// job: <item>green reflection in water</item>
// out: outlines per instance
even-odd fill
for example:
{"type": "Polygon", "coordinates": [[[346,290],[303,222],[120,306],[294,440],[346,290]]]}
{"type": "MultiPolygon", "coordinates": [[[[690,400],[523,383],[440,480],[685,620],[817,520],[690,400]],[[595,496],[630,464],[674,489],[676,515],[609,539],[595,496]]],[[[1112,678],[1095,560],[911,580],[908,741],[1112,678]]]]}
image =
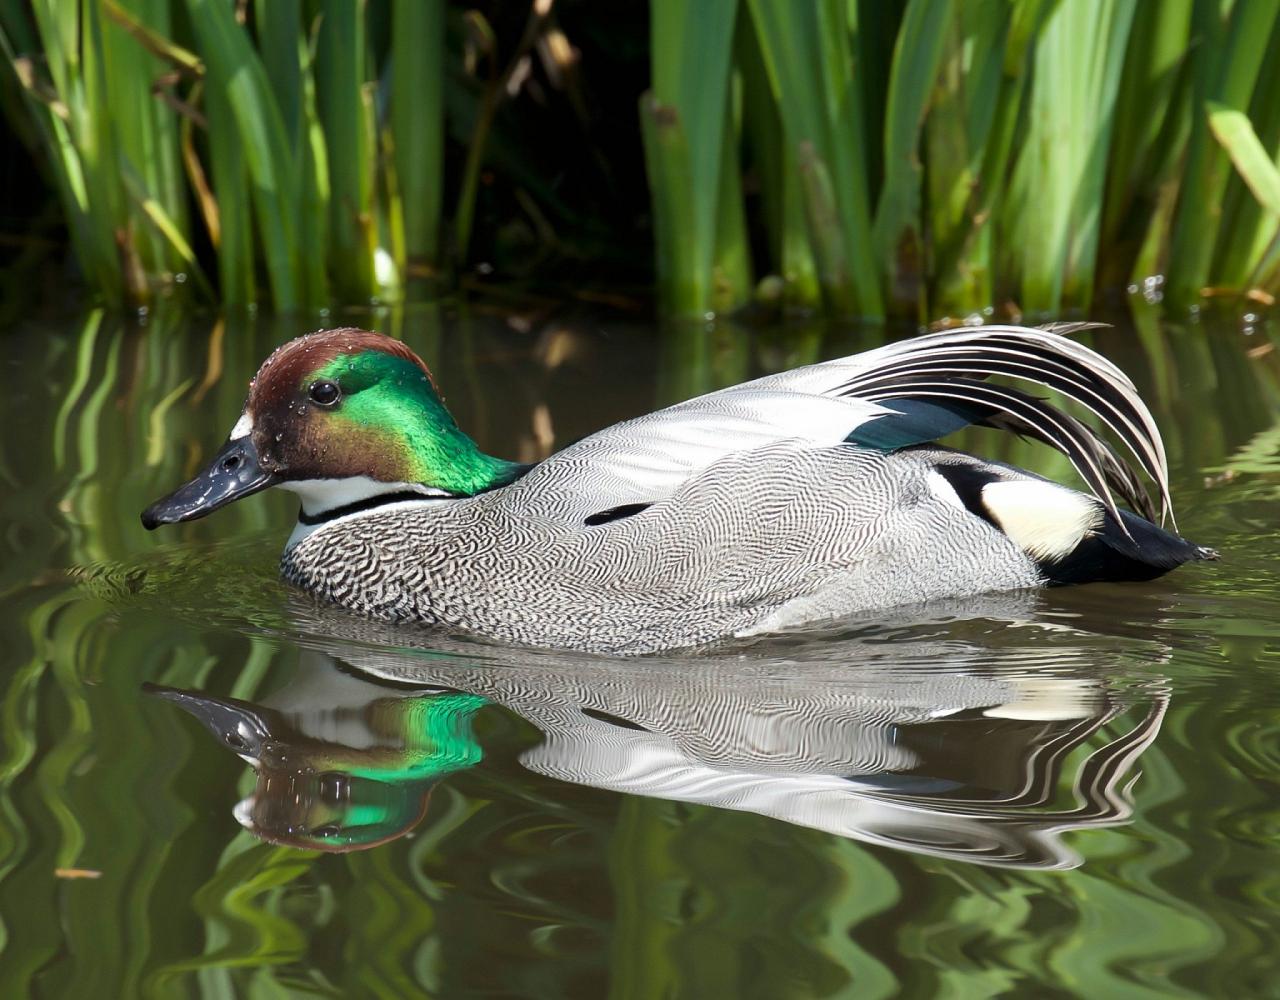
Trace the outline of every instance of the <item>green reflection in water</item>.
{"type": "MultiPolygon", "coordinates": [[[[1157,408],[1170,450],[1183,530],[1224,550],[1224,563],[1146,586],[1086,588],[759,643],[742,650],[623,665],[541,653],[523,659],[445,636],[398,635],[390,651],[356,621],[320,614],[279,587],[273,565],[294,511],[284,498],[260,497],[159,540],[139,530],[136,511],[199,466],[237,418],[247,378],[272,345],[316,324],[257,319],[188,322],[159,311],[142,327],[96,313],[67,322],[30,319],[7,337],[8,392],[0,432],[3,663],[0,678],[0,995],[659,996],[1267,996],[1280,978],[1271,929],[1280,899],[1274,790],[1279,770],[1275,425],[1280,421],[1280,365],[1265,333],[1162,325],[1143,315],[1136,329],[1088,335],[1138,380],[1157,408]],[[262,794],[261,777],[184,714],[140,691],[148,681],[267,717],[279,745],[311,777],[270,787],[375,809],[370,849],[338,853],[263,843],[236,822],[236,802],[262,794]]],[[[528,460],[610,421],[772,368],[873,346],[880,335],[810,326],[794,339],[775,331],[680,330],[655,342],[648,328],[607,317],[472,309],[341,318],[403,334],[436,369],[459,419],[492,452],[528,460]]],[[[1069,470],[1035,446],[975,433],[957,443],[1062,476],[1069,470]]]]}
{"type": "Polygon", "coordinates": [[[414,698],[379,698],[354,707],[343,705],[341,692],[330,682],[304,712],[293,702],[288,711],[151,684],[145,689],[177,705],[201,721],[214,737],[252,766],[257,776],[255,790],[236,807],[237,820],[254,835],[279,844],[337,852],[369,848],[405,833],[424,817],[432,784],[448,774],[477,764],[484,754],[471,733],[471,717],[486,701],[478,696],[446,693],[414,698]]]}

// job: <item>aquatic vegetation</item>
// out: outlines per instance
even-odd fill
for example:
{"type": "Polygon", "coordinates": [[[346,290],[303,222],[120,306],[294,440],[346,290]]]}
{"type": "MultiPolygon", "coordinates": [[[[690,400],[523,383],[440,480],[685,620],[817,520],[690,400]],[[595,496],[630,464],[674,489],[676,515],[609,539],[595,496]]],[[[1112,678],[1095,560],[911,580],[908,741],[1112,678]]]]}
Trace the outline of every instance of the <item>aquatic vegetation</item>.
{"type": "Polygon", "coordinates": [[[75,256],[88,283],[109,303],[145,301],[180,284],[232,306],[269,301],[280,311],[423,295],[414,280],[464,269],[503,245],[535,272],[545,257],[601,261],[649,256],[666,312],[697,317],[746,307],[820,309],[833,315],[930,321],[990,315],[1054,316],[1089,309],[1099,290],[1139,289],[1185,312],[1209,293],[1269,300],[1280,286],[1280,3],[1102,0],[852,0],[651,1],[648,39],[634,40],[635,21],[544,0],[485,12],[442,0],[257,0],[235,4],[222,0],[1,0],[2,95],[19,133],[41,157],[60,201],[75,256]],[[650,214],[652,232],[598,227],[600,201],[624,204],[619,220],[650,214]],[[529,108],[543,109],[565,128],[521,127],[529,108]],[[604,179],[589,197],[573,180],[587,163],[604,179]],[[638,158],[642,147],[647,187],[616,180],[638,158]]]}

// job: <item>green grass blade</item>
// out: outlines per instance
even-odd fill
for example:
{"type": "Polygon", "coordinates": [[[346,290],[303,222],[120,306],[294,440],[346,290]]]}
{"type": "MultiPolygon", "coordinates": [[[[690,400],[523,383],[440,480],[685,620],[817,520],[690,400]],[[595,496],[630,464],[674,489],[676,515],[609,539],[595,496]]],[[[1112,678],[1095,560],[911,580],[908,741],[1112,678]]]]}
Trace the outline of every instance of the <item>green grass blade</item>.
{"type": "Polygon", "coordinates": [[[374,201],[374,174],[377,152],[366,94],[364,22],[358,0],[324,0],[316,64],[318,104],[328,149],[335,153],[329,159],[331,209],[329,259],[335,290],[343,299],[366,302],[378,295],[374,264],[377,241],[374,201]]]}
{"type": "Polygon", "coordinates": [[[1280,8],[1276,3],[1236,3],[1230,14],[1225,31],[1216,32],[1216,11],[1212,9],[1200,13],[1200,23],[1209,36],[1196,54],[1197,74],[1192,90],[1193,114],[1186,165],[1172,231],[1166,297],[1175,307],[1184,308],[1197,303],[1203,288],[1212,282],[1211,264],[1218,235],[1220,212],[1231,169],[1227,152],[1211,139],[1208,117],[1203,110],[1207,101],[1214,101],[1224,107],[1242,111],[1247,110],[1280,8]]]}
{"type": "Polygon", "coordinates": [[[876,213],[874,229],[875,245],[879,259],[887,265],[886,284],[891,306],[899,313],[925,319],[920,278],[924,260],[922,240],[921,197],[923,170],[919,154],[920,138],[926,111],[940,68],[948,29],[954,15],[951,0],[910,0],[899,32],[890,73],[884,139],[885,181],[876,213]]]}
{"type": "Polygon", "coordinates": [[[991,209],[1006,173],[1012,127],[1022,92],[1021,82],[1002,72],[1011,17],[1002,0],[981,0],[958,5],[952,22],[939,80],[925,127],[928,195],[927,217],[931,232],[929,267],[931,284],[928,316],[964,317],[994,302],[991,209]]]}
{"type": "MultiPolygon", "coordinates": [[[[191,263],[183,257],[170,235],[189,232],[188,201],[179,153],[178,119],[152,92],[153,83],[168,67],[142,45],[137,35],[112,19],[100,27],[110,96],[111,117],[120,170],[127,188],[132,173],[144,194],[141,200],[131,200],[130,206],[145,207],[146,216],[154,222],[154,211],[164,216],[173,229],[169,236],[153,226],[137,226],[138,250],[147,272],[172,272],[191,263]]],[[[162,35],[170,30],[168,0],[134,0],[127,14],[153,34],[162,35]]]]}
{"type": "Polygon", "coordinates": [[[207,86],[226,95],[253,187],[254,207],[275,307],[288,312],[303,304],[303,287],[297,230],[299,199],[288,138],[263,65],[243,27],[236,20],[232,9],[218,0],[187,0],[188,13],[208,69],[207,86]]]}
{"type": "Polygon", "coordinates": [[[639,109],[647,173],[649,178],[653,215],[656,263],[660,298],[666,311],[676,315],[701,315],[709,309],[708,290],[699,273],[694,244],[683,227],[685,220],[693,219],[692,185],[688,182],[689,164],[688,142],[679,118],[673,109],[659,104],[651,92],[641,96],[639,109]]]}
{"type": "Polygon", "coordinates": [[[1135,9],[1134,0],[1077,0],[1056,5],[1046,19],[1035,42],[1035,79],[1032,87],[1028,136],[1020,158],[1021,211],[1018,237],[1022,250],[1022,308],[1036,315],[1057,315],[1064,307],[1087,308],[1090,302],[1099,239],[1103,191],[1121,69],[1135,9]]]}
{"type": "Polygon", "coordinates": [[[167,37],[169,15],[168,6],[152,2],[144,6],[150,11],[150,19],[146,22],[115,0],[102,0],[103,13],[132,37],[148,52],[167,63],[187,76],[198,78],[203,74],[203,65],[197,55],[177,44],[167,37]],[[162,31],[157,28],[161,23],[165,26],[162,31]]]}
{"type": "Polygon", "coordinates": [[[303,119],[302,110],[302,47],[299,42],[305,38],[300,0],[257,0],[254,8],[258,47],[270,89],[278,105],[281,119],[292,148],[296,151],[302,140],[303,119]]]}
{"type": "Polygon", "coordinates": [[[133,200],[188,271],[204,295],[210,299],[214,298],[213,291],[204,275],[193,250],[183,235],[180,225],[168,215],[163,205],[149,195],[142,179],[126,164],[122,171],[122,176],[126,189],[133,200]]]}
{"type": "MultiPolygon", "coordinates": [[[[1259,199],[1237,170],[1237,176],[1229,180],[1212,272],[1212,280],[1217,286],[1242,287],[1257,281],[1257,270],[1269,247],[1277,237],[1277,218],[1262,207],[1259,199]]],[[[1249,126],[1264,151],[1269,151],[1268,162],[1274,162],[1280,152],[1280,51],[1280,22],[1278,22],[1255,87],[1248,113],[1249,126]]]]}
{"type": "MultiPolygon", "coordinates": [[[[752,296],[752,264],[743,203],[741,168],[736,155],[724,155],[721,159],[721,175],[717,187],[718,198],[713,263],[711,309],[718,313],[728,312],[747,303],[752,296]]],[[[726,114],[723,126],[722,147],[727,154],[735,154],[739,146],[739,125],[735,114],[726,114]]]]}
{"type": "Polygon", "coordinates": [[[785,154],[785,140],[778,106],[770,84],[753,26],[748,17],[739,21],[738,56],[743,88],[743,124],[753,166],[759,172],[762,220],[769,237],[769,251],[765,266],[773,268],[784,281],[782,300],[785,305],[811,309],[821,305],[821,295],[816,264],[810,244],[796,161],[785,154]]]}
{"type": "Polygon", "coordinates": [[[330,298],[326,256],[322,248],[327,248],[331,205],[328,152],[318,110],[314,70],[314,44],[309,44],[305,38],[298,38],[297,43],[302,74],[302,136],[297,155],[301,192],[300,236],[303,247],[315,248],[305,254],[305,269],[308,303],[314,307],[326,305],[330,298]]]}
{"type": "MultiPolygon", "coordinates": [[[[713,311],[715,296],[713,272],[715,261],[723,158],[735,154],[736,147],[725,148],[725,124],[729,93],[730,58],[738,0],[711,0],[691,5],[680,0],[652,0],[651,15],[652,113],[643,129],[647,142],[658,144],[657,155],[649,156],[651,188],[687,187],[687,195],[656,197],[655,207],[679,202],[690,210],[690,215],[671,217],[658,224],[667,238],[689,242],[688,264],[693,270],[685,275],[659,274],[659,284],[670,307],[680,314],[693,315],[713,311]],[[658,133],[673,126],[679,129],[679,138],[661,137],[658,133]]],[[[671,262],[674,252],[660,253],[659,262],[671,262]]]]}
{"type": "Polygon", "coordinates": [[[123,297],[118,255],[108,229],[95,217],[81,158],[70,123],[71,113],[57,92],[46,92],[36,75],[34,60],[18,53],[10,39],[10,31],[15,19],[14,11],[6,9],[4,20],[5,29],[0,34],[0,45],[18,81],[24,101],[43,144],[64,212],[76,257],[90,284],[96,288],[108,304],[118,304],[123,297]]]}
{"type": "Polygon", "coordinates": [[[248,168],[237,122],[226,93],[222,88],[212,87],[205,91],[204,106],[208,127],[211,188],[217,205],[219,235],[216,247],[221,301],[227,306],[241,307],[257,303],[252,196],[248,168]]]}
{"type": "Polygon", "coordinates": [[[395,173],[404,208],[404,234],[406,253],[410,259],[432,266],[439,265],[444,159],[445,20],[443,0],[392,0],[392,87],[390,112],[395,149],[395,173]]]}
{"type": "Polygon", "coordinates": [[[1132,263],[1131,258],[1154,210],[1159,183],[1169,173],[1166,146],[1176,129],[1170,121],[1185,110],[1186,102],[1180,86],[1189,49],[1194,0],[1166,0],[1159,4],[1138,4],[1116,105],[1116,122],[1109,160],[1102,229],[1103,242],[1112,249],[1106,263],[1114,283],[1125,282],[1132,263]]]}
{"type": "Polygon", "coordinates": [[[125,193],[119,175],[121,153],[115,116],[109,112],[113,99],[99,7],[94,0],[83,0],[81,6],[79,67],[81,74],[80,99],[73,108],[72,115],[95,224],[109,231],[109,238],[114,240],[121,262],[120,270],[125,297],[133,301],[146,301],[149,297],[148,282],[138,240],[139,225],[128,213],[125,193]]]}
{"type": "Polygon", "coordinates": [[[1280,170],[1258,138],[1248,117],[1242,112],[1211,100],[1206,105],[1209,126],[1217,140],[1227,152],[1239,173],[1265,211],[1280,217],[1280,170]]]}
{"type": "Polygon", "coordinates": [[[748,0],[768,75],[782,114],[788,157],[794,157],[809,221],[810,237],[829,309],[841,315],[883,316],[878,270],[872,248],[870,214],[868,207],[860,94],[853,77],[852,45],[845,6],[833,2],[793,5],[776,0],[748,0]]]}
{"type": "Polygon", "coordinates": [[[300,0],[258,0],[256,15],[258,47],[272,92],[278,103],[291,157],[289,188],[296,193],[299,210],[297,231],[299,246],[308,248],[301,263],[302,301],[313,307],[326,305],[329,296],[325,254],[319,249],[325,247],[329,213],[327,159],[322,131],[317,120],[313,69],[314,55],[304,23],[300,0]]]}

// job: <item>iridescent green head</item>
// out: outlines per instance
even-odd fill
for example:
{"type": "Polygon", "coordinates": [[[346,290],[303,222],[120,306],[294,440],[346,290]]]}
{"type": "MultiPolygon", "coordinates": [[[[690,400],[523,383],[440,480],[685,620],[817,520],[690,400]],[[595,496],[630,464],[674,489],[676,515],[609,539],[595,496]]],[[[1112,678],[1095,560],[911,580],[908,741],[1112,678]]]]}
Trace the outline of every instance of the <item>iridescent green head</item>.
{"type": "MultiPolygon", "coordinates": [[[[362,737],[355,746],[302,732],[299,714],[199,692],[148,684],[143,689],[193,714],[222,744],[246,761],[257,774],[254,790],[235,807],[236,818],[253,834],[271,842],[331,852],[361,850],[403,836],[424,818],[433,785],[448,775],[473,767],[482,760],[483,752],[472,731],[472,718],[486,703],[483,697],[462,692],[392,695],[372,701],[361,714],[347,709],[345,733],[362,737]],[[369,727],[361,735],[358,722],[369,727]]],[[[311,713],[311,718],[333,721],[339,709],[311,713]]]]}
{"type": "Polygon", "coordinates": [[[306,513],[314,513],[395,491],[441,496],[469,496],[511,481],[520,467],[485,454],[455,425],[422,359],[402,343],[369,331],[347,328],[312,333],[282,346],[268,358],[252,381],[244,410],[226,445],[204,473],[143,513],[147,527],[202,516],[225,504],[274,484],[299,492],[306,513]]]}

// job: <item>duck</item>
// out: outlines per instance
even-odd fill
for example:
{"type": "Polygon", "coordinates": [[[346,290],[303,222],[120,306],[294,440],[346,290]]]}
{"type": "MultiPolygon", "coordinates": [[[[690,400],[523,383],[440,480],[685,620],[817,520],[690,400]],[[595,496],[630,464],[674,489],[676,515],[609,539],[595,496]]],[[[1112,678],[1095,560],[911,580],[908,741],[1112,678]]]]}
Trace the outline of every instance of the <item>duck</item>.
{"type": "Polygon", "coordinates": [[[725,642],[973,594],[1096,582],[1151,580],[1187,562],[1217,559],[1217,552],[1181,538],[1174,524],[1167,457],[1156,422],[1130,378],[1108,359],[1071,337],[1084,325],[1045,327],[994,325],[928,333],[850,356],[770,374],[606,427],[531,465],[488,455],[455,423],[425,362],[401,341],[360,328],[328,328],[278,346],[252,379],[242,414],[207,468],[141,513],[145,529],[192,520],[271,487],[294,492],[301,509],[280,561],[282,579],[316,599],[380,621],[423,625],[499,643],[635,656],[725,642]],[[1066,455],[1083,483],[1083,490],[946,446],[940,440],[967,426],[988,426],[1042,442],[1066,455]],[[1096,428],[1035,391],[1048,389],[1087,412],[1117,439],[1117,448],[1096,428]]]}

